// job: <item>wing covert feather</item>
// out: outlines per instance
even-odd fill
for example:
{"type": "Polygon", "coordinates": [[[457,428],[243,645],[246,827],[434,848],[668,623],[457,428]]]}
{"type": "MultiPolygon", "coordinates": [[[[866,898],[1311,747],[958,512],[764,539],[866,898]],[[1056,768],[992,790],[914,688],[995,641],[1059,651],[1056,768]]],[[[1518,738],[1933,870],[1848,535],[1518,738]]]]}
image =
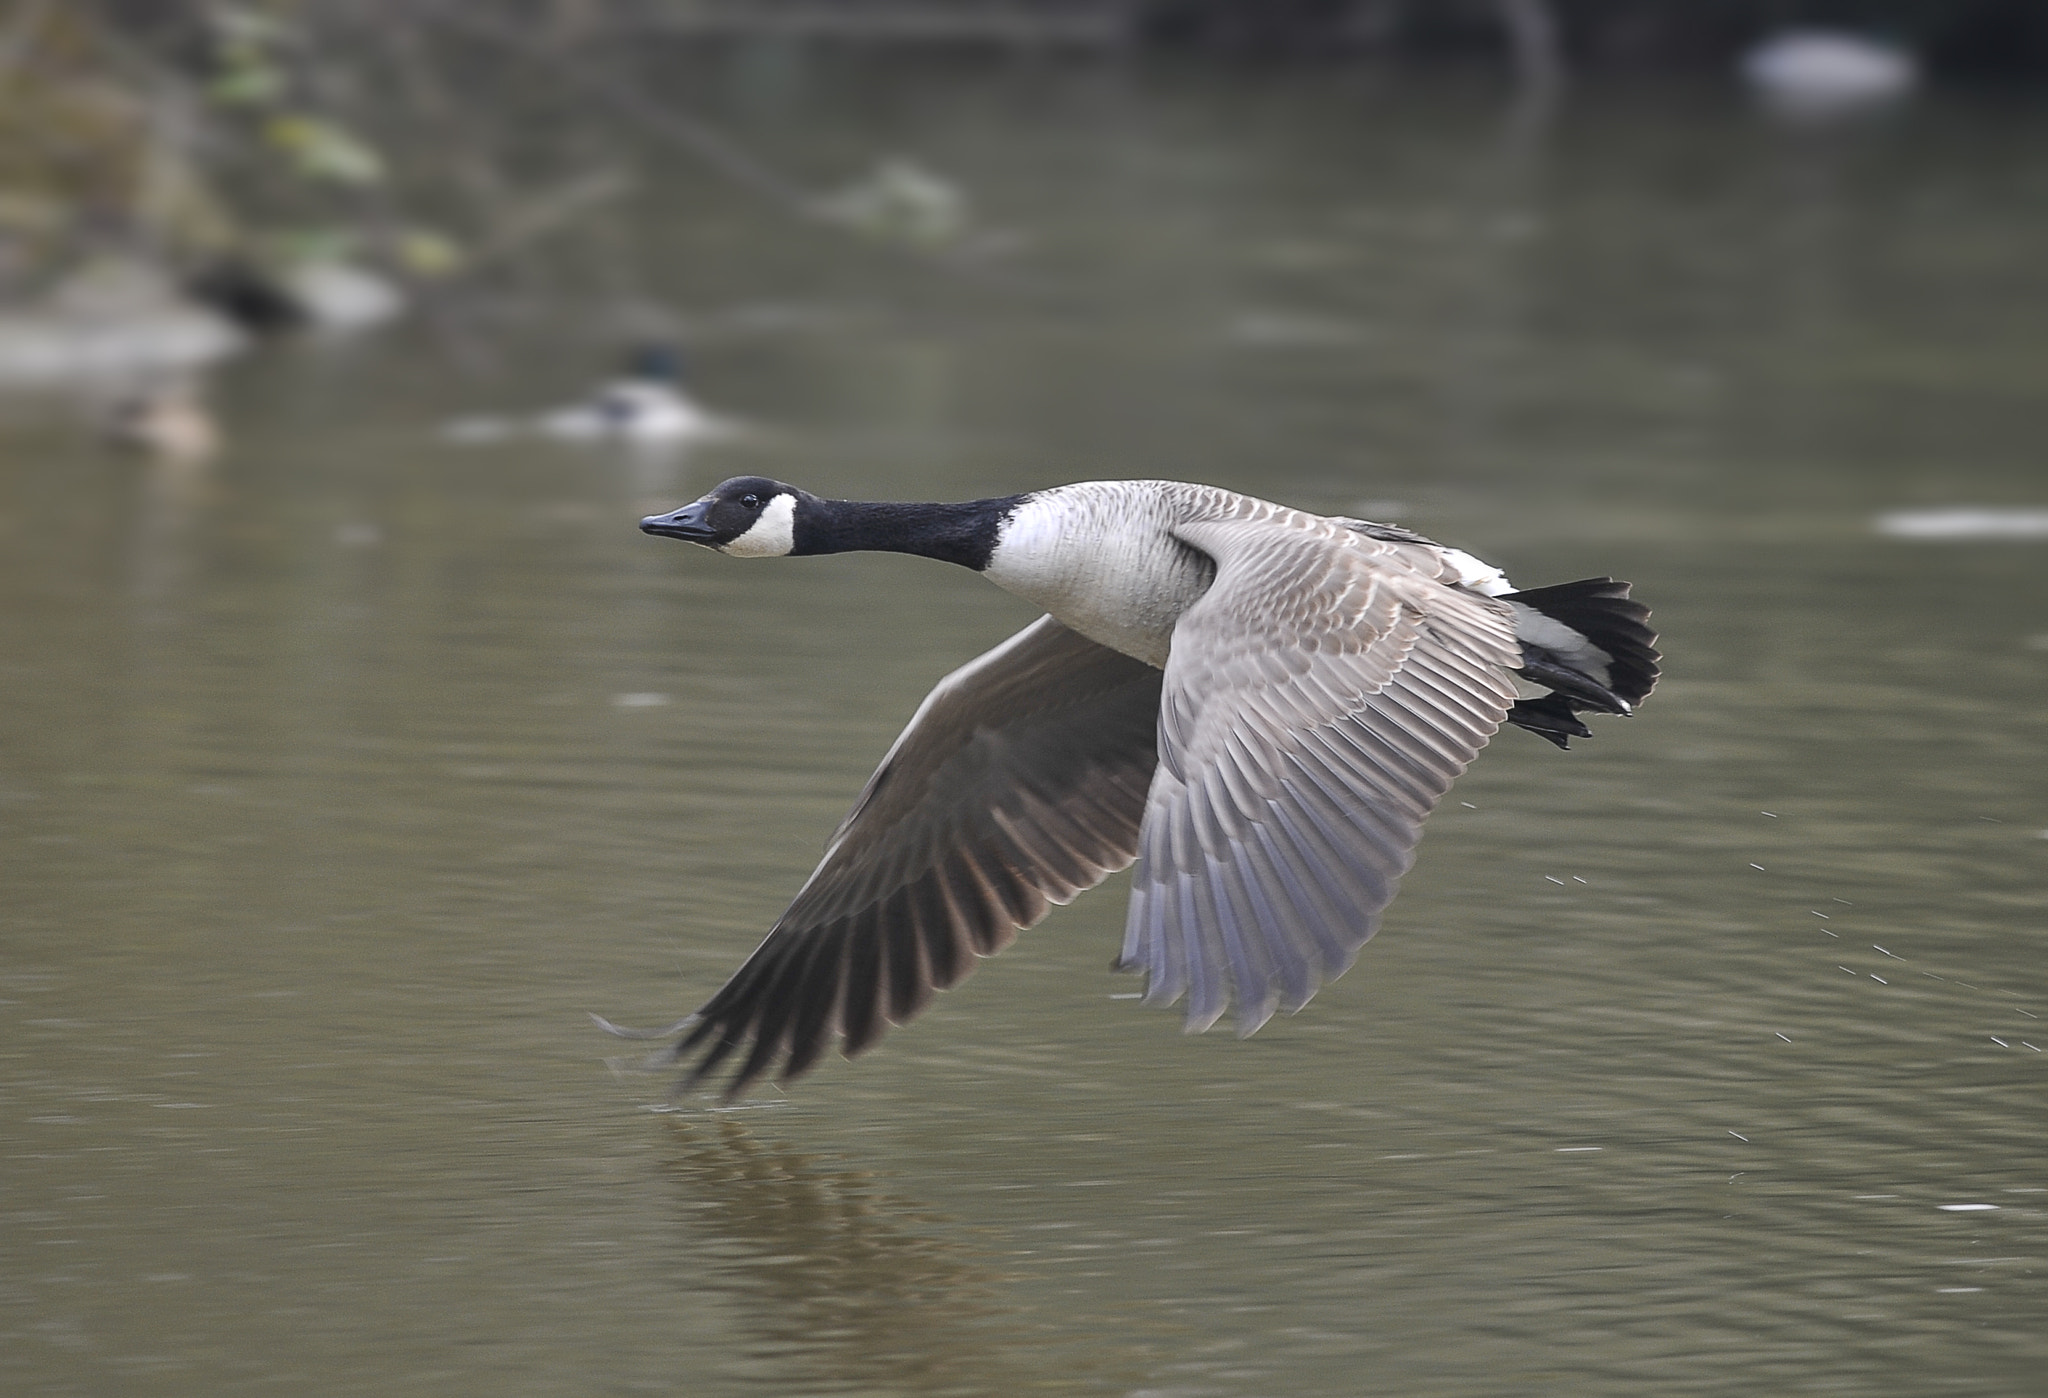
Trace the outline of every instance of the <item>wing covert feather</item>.
{"type": "Polygon", "coordinates": [[[1378,540],[1296,515],[1199,521],[1176,527],[1177,536],[1216,560],[1216,580],[1176,626],[1160,708],[1159,757],[1146,811],[1122,960],[1147,972],[1147,1002],[1169,1005],[1186,995],[1188,1030],[1205,1030],[1235,1002],[1239,1034],[1250,1034],[1279,1007],[1292,1011],[1354,961],[1408,869],[1424,818],[1497,728],[1516,695],[1508,673],[1520,660],[1509,608],[1426,573],[1402,540],[1378,540]]]}

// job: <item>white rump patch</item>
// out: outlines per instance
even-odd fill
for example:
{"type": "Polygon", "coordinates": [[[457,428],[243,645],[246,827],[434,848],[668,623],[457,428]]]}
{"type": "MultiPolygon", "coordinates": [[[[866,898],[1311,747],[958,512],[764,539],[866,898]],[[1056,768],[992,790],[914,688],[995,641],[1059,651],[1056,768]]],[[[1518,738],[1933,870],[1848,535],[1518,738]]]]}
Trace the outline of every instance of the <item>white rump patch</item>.
{"type": "Polygon", "coordinates": [[[789,555],[794,545],[794,514],[796,496],[784,493],[774,496],[763,510],[757,521],[744,533],[718,548],[724,554],[741,557],[776,557],[789,555]]]}
{"type": "Polygon", "coordinates": [[[1487,563],[1464,551],[1452,548],[1442,548],[1440,555],[1445,564],[1456,570],[1455,583],[1488,596],[1499,596],[1516,590],[1502,570],[1487,563]]]}

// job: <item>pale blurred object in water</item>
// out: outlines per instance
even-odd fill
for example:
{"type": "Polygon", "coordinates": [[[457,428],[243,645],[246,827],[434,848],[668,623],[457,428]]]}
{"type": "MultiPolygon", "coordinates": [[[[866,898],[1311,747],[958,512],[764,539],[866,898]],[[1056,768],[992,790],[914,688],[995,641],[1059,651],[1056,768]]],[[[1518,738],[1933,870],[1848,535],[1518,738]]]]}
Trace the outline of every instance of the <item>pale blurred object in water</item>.
{"type": "Polygon", "coordinates": [[[675,385],[633,376],[606,384],[587,400],[546,414],[539,423],[544,434],[566,440],[674,441],[718,435],[722,429],[675,385]]]}
{"type": "Polygon", "coordinates": [[[109,442],[146,455],[170,461],[197,462],[211,459],[221,447],[220,432],[197,387],[190,379],[170,379],[135,390],[116,399],[107,415],[104,431],[109,442]]]}
{"type": "Polygon", "coordinates": [[[700,407],[682,387],[679,354],[667,345],[642,346],[629,357],[626,372],[578,402],[536,416],[468,415],[443,422],[438,435],[451,444],[479,446],[500,443],[536,434],[565,441],[630,443],[650,448],[677,449],[691,443],[740,435],[740,425],[700,407]]]}
{"type": "Polygon", "coordinates": [[[1739,68],[1744,79],[1772,111],[1791,118],[1822,119],[1871,109],[1903,99],[1919,81],[1918,59],[1902,48],[1853,33],[1821,30],[1796,30],[1780,33],[1746,52],[1739,68]]]}
{"type": "Polygon", "coordinates": [[[442,423],[437,432],[443,441],[459,445],[488,445],[513,439],[523,434],[528,426],[524,421],[510,417],[476,414],[450,419],[442,423]]]}
{"type": "Polygon", "coordinates": [[[870,175],[821,201],[818,206],[825,217],[865,233],[924,247],[941,247],[957,243],[969,227],[968,197],[958,185],[905,157],[893,157],[882,162],[870,175]]]}
{"type": "Polygon", "coordinates": [[[122,260],[94,264],[66,279],[38,302],[16,310],[0,311],[0,387],[45,388],[84,383],[128,382],[160,372],[190,370],[240,350],[246,339],[223,318],[186,300],[166,275],[146,263],[122,260]]]}
{"type": "Polygon", "coordinates": [[[279,280],[284,291],[295,301],[307,324],[317,330],[344,333],[362,330],[390,321],[403,313],[406,304],[403,292],[391,280],[355,264],[333,261],[307,263],[288,270],[279,280]]]}
{"type": "Polygon", "coordinates": [[[1953,507],[1949,508],[1896,511],[1879,516],[1875,522],[1876,532],[1893,537],[1926,540],[1954,540],[1987,539],[2027,540],[2048,539],[2048,508],[2010,507],[1953,507]]]}
{"type": "Polygon", "coordinates": [[[738,424],[710,413],[694,402],[682,388],[680,356],[667,345],[646,345],[632,352],[624,373],[583,400],[530,419],[511,416],[472,415],[450,420],[439,429],[442,440],[465,445],[484,445],[516,438],[532,431],[561,440],[585,442],[611,441],[671,445],[738,434],[738,424]]]}

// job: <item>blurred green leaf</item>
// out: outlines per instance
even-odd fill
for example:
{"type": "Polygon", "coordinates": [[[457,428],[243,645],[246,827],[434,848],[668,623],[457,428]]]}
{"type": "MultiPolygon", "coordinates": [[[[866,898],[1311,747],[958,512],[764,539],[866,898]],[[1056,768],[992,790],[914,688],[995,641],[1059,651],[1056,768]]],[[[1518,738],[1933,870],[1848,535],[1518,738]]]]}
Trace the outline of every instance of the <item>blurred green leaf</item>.
{"type": "Polygon", "coordinates": [[[375,184],[385,177],[385,164],[377,151],[344,128],[324,119],[303,114],[274,117],[265,127],[265,137],[290,158],[301,173],[311,178],[353,185],[375,184]]]}
{"type": "Polygon", "coordinates": [[[395,258],[401,269],[411,275],[423,278],[434,278],[448,275],[460,269],[465,260],[463,250],[454,239],[435,230],[415,227],[402,230],[394,244],[395,258]]]}
{"type": "Polygon", "coordinates": [[[284,267],[345,260],[353,254],[361,239],[351,230],[338,227],[278,229],[264,238],[265,262],[284,267]]]}
{"type": "Polygon", "coordinates": [[[221,70],[208,85],[208,94],[216,103],[226,106],[261,106],[277,101],[287,84],[283,73],[256,50],[239,45],[226,50],[221,57],[221,70]]]}

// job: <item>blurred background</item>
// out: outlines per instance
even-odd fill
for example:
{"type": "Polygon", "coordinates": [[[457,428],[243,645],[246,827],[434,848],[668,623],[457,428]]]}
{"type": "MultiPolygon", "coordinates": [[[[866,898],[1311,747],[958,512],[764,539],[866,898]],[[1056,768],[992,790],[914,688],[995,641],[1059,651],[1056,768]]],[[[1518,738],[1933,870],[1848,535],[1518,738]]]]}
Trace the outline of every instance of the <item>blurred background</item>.
{"type": "Polygon", "coordinates": [[[2048,7],[2019,0],[3,0],[0,57],[0,1382],[19,1393],[987,1394],[2025,1393],[2048,1366],[2048,1158],[2043,550],[2048,534],[2048,7]],[[1102,476],[1179,478],[1414,527],[1540,584],[1613,573],[1656,609],[1668,676],[1639,716],[1566,753],[1502,734],[1440,810],[1383,932],[1348,976],[1253,1039],[1185,1038],[1114,972],[1124,881],[1080,898],[865,1057],[738,1103],[677,1102],[583,1016],[664,1024],[706,997],[768,928],[897,730],[937,678],[1032,618],[966,572],[888,555],[745,564],[638,534],[636,521],[745,471],[848,497],[959,500],[1102,476]]]}

